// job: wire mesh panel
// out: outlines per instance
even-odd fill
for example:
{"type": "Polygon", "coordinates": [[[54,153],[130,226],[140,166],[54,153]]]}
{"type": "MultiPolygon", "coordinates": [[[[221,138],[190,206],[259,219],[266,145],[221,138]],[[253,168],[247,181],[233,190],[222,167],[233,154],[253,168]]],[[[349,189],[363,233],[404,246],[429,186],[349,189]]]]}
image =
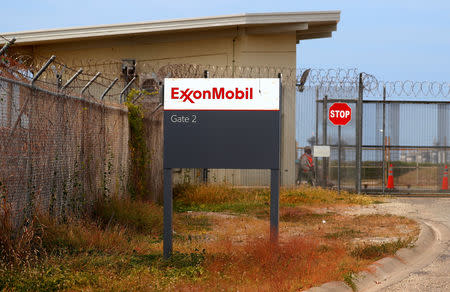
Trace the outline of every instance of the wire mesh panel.
{"type": "Polygon", "coordinates": [[[15,224],[21,224],[33,211],[40,210],[57,217],[63,217],[88,210],[97,197],[124,193],[126,186],[126,174],[128,170],[128,125],[127,112],[123,105],[116,104],[107,104],[88,94],[83,97],[77,96],[69,96],[67,92],[76,91],[76,87],[69,87],[65,93],[61,91],[61,84],[56,80],[51,81],[45,78],[39,81],[32,80],[33,75],[28,67],[5,58],[0,65],[0,195],[10,207],[15,224]]]}
{"type": "Polygon", "coordinates": [[[449,82],[383,82],[368,74],[358,74],[356,70],[311,70],[309,79],[302,91],[297,93],[297,125],[296,138],[299,144],[298,153],[300,155],[304,146],[315,145],[330,145],[331,151],[330,158],[316,158],[317,181],[324,186],[335,186],[337,177],[337,127],[330,124],[327,118],[329,106],[334,102],[345,102],[350,104],[355,118],[346,126],[342,127],[341,186],[357,191],[357,181],[352,185],[352,180],[358,180],[359,172],[362,191],[371,192],[392,192],[425,193],[446,192],[441,189],[445,166],[449,163],[448,141],[450,124],[449,82]],[[363,97],[363,104],[361,113],[362,143],[358,146],[357,117],[358,113],[356,105],[358,97],[363,97]],[[394,186],[387,186],[388,171],[391,164],[393,170],[394,186]],[[361,163],[358,168],[357,154],[361,148],[361,163]],[[358,82],[358,75],[361,75],[361,83],[358,82]],[[314,107],[312,100],[316,100],[314,107]]]}

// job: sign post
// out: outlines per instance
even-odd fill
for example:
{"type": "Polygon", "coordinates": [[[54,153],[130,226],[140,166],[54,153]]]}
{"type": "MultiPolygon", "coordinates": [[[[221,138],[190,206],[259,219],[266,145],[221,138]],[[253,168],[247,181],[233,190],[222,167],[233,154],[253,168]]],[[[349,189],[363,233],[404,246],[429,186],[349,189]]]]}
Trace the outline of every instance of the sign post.
{"type": "Polygon", "coordinates": [[[278,238],[278,219],[280,174],[281,100],[281,75],[277,78],[166,78],[164,89],[164,221],[163,254],[164,258],[168,258],[172,255],[173,211],[172,184],[172,168],[190,168],[267,169],[271,169],[271,193],[270,236],[275,242],[278,238]]]}
{"type": "Polygon", "coordinates": [[[346,125],[349,121],[350,123],[352,110],[348,104],[344,103],[335,103],[330,106],[328,116],[331,123],[338,126],[338,194],[340,194],[341,184],[341,176],[340,172],[341,166],[341,126],[346,125]]]}
{"type": "Polygon", "coordinates": [[[341,182],[340,172],[341,166],[341,125],[338,125],[338,193],[340,196],[341,182]]]}
{"type": "Polygon", "coordinates": [[[164,168],[164,192],[163,201],[164,199],[163,206],[164,210],[163,211],[163,257],[166,259],[170,257],[172,253],[173,231],[173,202],[172,179],[172,168],[164,168]]]}

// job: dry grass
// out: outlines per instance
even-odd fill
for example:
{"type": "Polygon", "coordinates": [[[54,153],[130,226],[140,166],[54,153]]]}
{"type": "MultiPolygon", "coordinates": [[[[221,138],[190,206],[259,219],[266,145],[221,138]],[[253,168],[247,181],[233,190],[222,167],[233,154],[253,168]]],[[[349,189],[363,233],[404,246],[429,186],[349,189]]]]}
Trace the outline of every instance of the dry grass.
{"type": "MultiPolygon", "coordinates": [[[[180,212],[187,211],[201,211],[228,212],[244,214],[253,214],[263,210],[268,206],[270,198],[270,190],[267,188],[251,189],[247,188],[236,188],[229,185],[202,185],[198,186],[186,185],[179,185],[174,188],[175,204],[175,209],[180,212]]],[[[324,207],[328,206],[347,205],[366,205],[379,202],[371,197],[349,193],[344,191],[339,195],[335,191],[318,187],[302,186],[295,188],[282,188],[280,192],[280,202],[281,206],[320,206],[324,207]]]]}
{"type": "Polygon", "coordinates": [[[341,279],[344,272],[356,271],[356,261],[352,260],[347,254],[344,246],[335,242],[324,240],[318,242],[316,238],[298,237],[284,242],[279,245],[273,245],[266,239],[250,239],[242,245],[235,246],[231,241],[224,241],[219,244],[222,251],[209,256],[206,263],[209,276],[208,280],[194,285],[185,285],[192,289],[208,291],[214,290],[237,291],[297,291],[304,288],[310,287],[315,284],[333,279],[341,279]],[[348,265],[344,266],[347,260],[348,265]]]}
{"type": "Polygon", "coordinates": [[[107,200],[98,201],[95,206],[94,216],[98,218],[103,225],[108,226],[119,224],[120,225],[138,232],[143,232],[155,235],[161,234],[163,227],[161,219],[163,215],[161,207],[155,204],[138,200],[134,200],[127,198],[120,198],[114,197],[107,200]]]}
{"type": "Polygon", "coordinates": [[[355,216],[342,215],[341,209],[356,203],[367,204],[372,200],[364,196],[344,195],[338,196],[332,191],[307,188],[283,190],[281,198],[280,219],[280,245],[272,245],[267,238],[269,233],[268,210],[268,194],[266,190],[245,190],[214,186],[202,186],[197,189],[189,189],[177,195],[176,202],[182,202],[183,212],[174,213],[174,256],[168,261],[163,260],[161,235],[162,207],[149,203],[115,199],[98,205],[94,217],[68,221],[61,223],[42,216],[40,223],[43,231],[42,246],[46,256],[41,258],[39,262],[21,266],[0,268],[0,290],[105,290],[164,291],[168,290],[191,291],[209,291],[213,290],[236,291],[297,291],[329,281],[351,279],[351,275],[363,269],[377,258],[394,253],[397,249],[407,245],[410,236],[418,233],[418,227],[413,221],[402,217],[374,215],[355,216]],[[368,239],[374,237],[394,237],[402,240],[389,244],[360,243],[357,238],[368,239]],[[227,212],[211,212],[220,209],[227,212]]]}
{"type": "Polygon", "coordinates": [[[6,265],[16,266],[19,265],[23,265],[35,260],[37,258],[43,253],[42,246],[42,242],[41,238],[43,233],[41,226],[36,221],[36,217],[27,218],[18,228],[12,224],[11,204],[7,200],[7,193],[0,181],[0,268],[6,265]]]}

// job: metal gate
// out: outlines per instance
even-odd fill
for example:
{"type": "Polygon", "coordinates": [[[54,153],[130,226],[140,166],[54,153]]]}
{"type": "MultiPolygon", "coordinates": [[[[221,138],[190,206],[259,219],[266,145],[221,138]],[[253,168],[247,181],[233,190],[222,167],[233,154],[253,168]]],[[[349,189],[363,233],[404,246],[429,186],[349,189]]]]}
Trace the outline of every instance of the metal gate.
{"type": "Polygon", "coordinates": [[[315,158],[317,184],[326,187],[337,187],[339,170],[341,187],[351,191],[371,193],[401,193],[420,194],[449,193],[442,188],[446,166],[450,160],[448,141],[450,134],[450,83],[424,82],[380,82],[374,76],[352,70],[311,70],[308,80],[302,91],[297,93],[297,130],[296,134],[299,157],[304,146],[329,145],[331,149],[330,158],[315,158]],[[341,149],[341,166],[338,171],[338,127],[331,124],[328,120],[328,109],[334,102],[344,102],[349,104],[352,109],[352,120],[342,128],[341,149]],[[394,184],[388,185],[388,170],[391,165],[393,172],[394,184]]]}

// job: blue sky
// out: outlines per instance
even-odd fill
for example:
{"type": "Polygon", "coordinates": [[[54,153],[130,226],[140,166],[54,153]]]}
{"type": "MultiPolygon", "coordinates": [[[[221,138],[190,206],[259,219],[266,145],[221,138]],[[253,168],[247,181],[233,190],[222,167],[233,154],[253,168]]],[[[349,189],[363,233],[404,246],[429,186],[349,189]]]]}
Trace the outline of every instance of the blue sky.
{"type": "Polygon", "coordinates": [[[373,74],[383,80],[419,80],[450,81],[450,1],[438,0],[420,1],[416,0],[388,1],[325,0],[269,1],[264,0],[254,1],[233,0],[221,1],[181,0],[163,1],[118,1],[114,0],[104,1],[85,0],[71,1],[55,0],[23,1],[3,1],[0,22],[0,32],[8,32],[90,25],[133,22],[193,17],[259,12],[279,12],[325,10],[341,10],[341,21],[331,39],[305,41],[298,46],[298,67],[331,68],[339,67],[348,68],[358,68],[362,71],[373,74]]]}

